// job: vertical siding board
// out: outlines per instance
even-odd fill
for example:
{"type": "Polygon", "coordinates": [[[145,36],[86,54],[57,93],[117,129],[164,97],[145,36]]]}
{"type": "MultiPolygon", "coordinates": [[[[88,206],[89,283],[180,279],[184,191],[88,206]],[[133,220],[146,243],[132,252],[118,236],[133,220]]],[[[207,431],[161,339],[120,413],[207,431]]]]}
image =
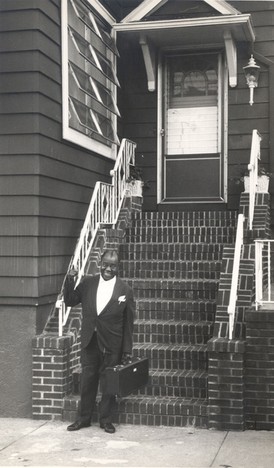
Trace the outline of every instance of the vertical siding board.
{"type": "Polygon", "coordinates": [[[144,180],[149,180],[149,188],[144,190],[144,199],[143,210],[157,210],[156,196],[157,162],[157,155],[156,151],[157,143],[157,92],[150,93],[147,88],[147,79],[142,54],[139,46],[129,41],[124,41],[119,45],[120,54],[119,67],[122,72],[120,78],[123,98],[121,104],[121,112],[123,120],[122,133],[137,143],[137,148],[136,163],[143,168],[143,176],[144,180]]]}

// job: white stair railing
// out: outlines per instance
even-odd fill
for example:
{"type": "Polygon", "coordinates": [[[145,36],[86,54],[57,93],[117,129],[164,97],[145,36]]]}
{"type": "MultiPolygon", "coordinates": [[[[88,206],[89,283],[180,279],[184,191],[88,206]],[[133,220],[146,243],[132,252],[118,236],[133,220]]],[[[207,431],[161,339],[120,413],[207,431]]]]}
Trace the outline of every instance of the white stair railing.
{"type": "MultiPolygon", "coordinates": [[[[233,264],[232,279],[228,309],[229,321],[229,339],[232,339],[234,329],[237,294],[239,275],[239,270],[241,253],[241,249],[243,244],[244,228],[244,217],[241,213],[238,217],[238,219],[235,248],[233,264]]],[[[252,230],[253,226],[255,203],[255,199],[257,191],[258,181],[258,163],[260,159],[260,143],[262,138],[258,131],[255,128],[252,133],[252,138],[250,158],[250,162],[248,165],[249,176],[250,180],[249,195],[249,203],[248,226],[249,230],[252,230]]]]}
{"type": "MultiPolygon", "coordinates": [[[[127,186],[127,181],[130,174],[130,165],[135,165],[135,152],[136,144],[129,140],[123,138],[118,154],[114,168],[111,172],[112,180],[111,184],[100,182],[96,183],[87,213],[76,247],[75,251],[69,265],[68,271],[73,267],[77,272],[75,286],[77,286],[85,273],[87,262],[96,237],[97,232],[101,225],[109,224],[114,226],[118,219],[125,195],[127,186]]],[[[66,277],[65,277],[62,288],[55,305],[59,312],[58,320],[59,322],[59,336],[63,335],[63,328],[66,323],[70,313],[71,307],[66,308],[63,298],[63,290],[66,277]]]]}
{"type": "Polygon", "coordinates": [[[243,244],[244,228],[244,215],[239,213],[238,217],[235,247],[233,265],[232,275],[232,279],[228,309],[229,321],[229,339],[231,340],[233,337],[235,318],[236,307],[237,295],[240,262],[241,256],[241,249],[243,244]]]}
{"type": "Polygon", "coordinates": [[[256,311],[260,307],[267,305],[274,304],[274,291],[272,279],[272,268],[274,269],[273,261],[273,257],[274,249],[273,250],[274,240],[272,239],[256,239],[255,242],[255,301],[256,311]]]}
{"type": "Polygon", "coordinates": [[[250,162],[248,166],[250,181],[249,204],[249,221],[248,219],[249,230],[252,230],[253,224],[254,213],[255,203],[255,198],[257,190],[258,180],[258,162],[260,159],[260,147],[261,137],[258,131],[254,129],[252,134],[252,138],[250,158],[250,162]]]}

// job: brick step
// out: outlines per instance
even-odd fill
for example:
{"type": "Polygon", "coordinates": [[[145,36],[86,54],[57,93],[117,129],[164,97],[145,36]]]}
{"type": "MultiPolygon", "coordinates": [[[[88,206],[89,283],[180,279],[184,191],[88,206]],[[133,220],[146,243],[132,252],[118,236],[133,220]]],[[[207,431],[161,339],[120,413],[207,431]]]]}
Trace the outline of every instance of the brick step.
{"type": "Polygon", "coordinates": [[[235,241],[235,235],[204,235],[200,234],[194,235],[165,235],[160,232],[156,234],[152,235],[126,235],[124,240],[128,243],[139,243],[143,242],[150,243],[182,243],[186,244],[199,243],[213,244],[217,243],[226,244],[233,244],[235,241]]]}
{"type": "Polygon", "coordinates": [[[135,321],[133,343],[144,343],[173,344],[205,344],[212,336],[213,328],[213,324],[209,322],[190,322],[167,320],[143,320],[137,319],[135,321]]]}
{"type": "Polygon", "coordinates": [[[148,279],[167,279],[165,280],[171,279],[178,280],[187,279],[191,280],[200,279],[205,279],[218,281],[220,277],[220,271],[158,271],[139,269],[131,269],[130,270],[126,269],[120,273],[120,277],[125,276],[129,278],[148,279]]]}
{"type": "Polygon", "coordinates": [[[143,219],[137,218],[133,215],[132,221],[132,225],[141,229],[146,228],[160,228],[158,229],[167,228],[180,228],[184,227],[193,228],[236,228],[237,224],[237,217],[234,219],[224,219],[196,218],[192,219],[182,218],[178,217],[176,213],[175,218],[171,219],[156,218],[148,219],[143,219]]]}
{"type": "Polygon", "coordinates": [[[204,243],[199,243],[186,244],[180,243],[151,243],[135,242],[137,243],[123,244],[120,245],[120,260],[146,260],[169,261],[176,259],[178,261],[182,260],[199,261],[203,260],[205,261],[222,260],[223,244],[221,243],[214,244],[204,243]]]}
{"type": "MultiPolygon", "coordinates": [[[[206,398],[207,394],[207,372],[203,370],[159,370],[149,369],[149,379],[147,385],[135,391],[133,394],[138,395],[143,395],[159,397],[160,396],[196,398],[206,398]]],[[[73,394],[80,394],[81,369],[79,366],[72,374],[73,385],[72,390],[73,394]]]]}
{"type": "Polygon", "coordinates": [[[140,319],[151,320],[149,319],[162,320],[170,320],[199,321],[203,320],[212,322],[215,318],[216,306],[216,301],[212,300],[204,301],[206,300],[189,301],[175,300],[171,301],[163,300],[150,300],[140,299],[136,304],[136,316],[140,319]]]}
{"type": "Polygon", "coordinates": [[[184,226],[152,227],[147,226],[141,227],[136,223],[126,230],[126,236],[143,236],[144,238],[149,237],[156,236],[165,237],[190,236],[201,236],[208,237],[215,236],[235,236],[235,227],[228,226],[226,227],[217,227],[213,226],[209,227],[194,227],[184,226]]]}
{"type": "Polygon", "coordinates": [[[196,371],[155,371],[150,369],[149,381],[147,385],[138,390],[138,395],[142,395],[158,397],[163,397],[167,396],[169,397],[192,398],[207,398],[207,372],[198,370],[196,371]]]}
{"type": "Polygon", "coordinates": [[[189,279],[219,279],[222,262],[217,260],[211,261],[141,261],[131,260],[133,261],[122,260],[120,263],[120,276],[149,279],[157,278],[162,279],[180,279],[184,278],[189,279]]]}
{"type": "Polygon", "coordinates": [[[236,222],[237,220],[238,212],[234,210],[230,211],[227,210],[223,211],[190,211],[174,212],[170,211],[166,212],[139,212],[134,213],[132,219],[137,221],[140,220],[148,221],[151,220],[172,220],[170,221],[179,220],[189,221],[194,220],[208,220],[212,221],[215,220],[219,221],[224,220],[232,221],[236,222]]]}
{"type": "MultiPolygon", "coordinates": [[[[136,319],[145,320],[167,320],[191,322],[195,322],[206,321],[210,322],[214,321],[216,309],[216,300],[175,300],[147,299],[144,298],[136,301],[136,319]]],[[[58,333],[58,316],[56,315],[51,317],[51,319],[46,328],[47,332],[58,333]]],[[[71,312],[71,317],[76,314],[79,315],[79,308],[74,307],[71,312]]],[[[65,325],[64,332],[67,331],[65,325]]]]}
{"type": "Polygon", "coordinates": [[[148,357],[150,368],[156,370],[207,370],[207,346],[204,344],[196,345],[160,344],[138,343],[134,344],[133,355],[135,357],[148,357]]]}
{"type": "MultiPolygon", "coordinates": [[[[160,426],[176,426],[180,427],[187,426],[193,426],[201,428],[207,428],[207,401],[204,399],[186,398],[170,397],[152,397],[140,395],[131,395],[117,401],[117,410],[114,416],[113,423],[126,424],[160,426]]],[[[71,422],[75,421],[78,416],[79,406],[80,400],[78,395],[70,395],[64,399],[63,420],[71,422]]],[[[98,411],[94,410],[93,423],[98,423],[98,411]]],[[[97,408],[99,403],[97,400],[97,408]]]]}
{"type": "MultiPolygon", "coordinates": [[[[189,323],[194,326],[201,323],[214,321],[215,312],[192,311],[188,310],[180,312],[178,311],[156,311],[146,310],[138,311],[136,315],[139,317],[135,321],[135,329],[136,327],[134,342],[144,342],[144,337],[139,335],[148,334],[141,329],[143,328],[139,326],[140,322],[153,323],[154,319],[158,323],[165,323],[179,324],[181,319],[183,324],[189,323]]],[[[178,331],[178,326],[176,333],[184,333],[184,336],[180,336],[180,341],[174,341],[172,336],[159,335],[157,342],[154,337],[150,336],[150,341],[145,342],[156,342],[160,343],[164,342],[169,343],[195,343],[200,344],[208,341],[208,336],[213,333],[206,334],[204,339],[201,341],[193,341],[192,335],[188,335],[189,331],[185,324],[183,330],[178,331]]],[[[58,333],[59,327],[58,318],[52,318],[49,325],[47,327],[47,333],[58,333]]],[[[66,329],[64,329],[64,333],[66,333],[66,329]]]]}
{"type": "Polygon", "coordinates": [[[217,293],[218,285],[215,280],[189,280],[185,279],[177,280],[164,280],[160,279],[156,280],[138,279],[132,279],[126,278],[125,281],[131,286],[134,291],[134,296],[136,300],[145,298],[150,299],[154,299],[154,298],[166,300],[167,299],[191,299],[195,300],[200,299],[215,299],[217,293]]]}
{"type": "Polygon", "coordinates": [[[158,271],[162,272],[165,271],[200,271],[220,271],[221,265],[221,260],[217,261],[184,261],[180,260],[154,261],[133,261],[121,260],[120,264],[121,266],[121,271],[133,269],[140,270],[140,269],[158,271]]]}
{"type": "Polygon", "coordinates": [[[139,395],[137,396],[130,396],[121,400],[118,405],[117,422],[128,424],[137,424],[159,426],[157,425],[172,426],[179,426],[179,427],[191,425],[197,427],[207,427],[207,402],[203,399],[182,398],[174,397],[157,397],[157,400],[153,397],[139,395]]]}

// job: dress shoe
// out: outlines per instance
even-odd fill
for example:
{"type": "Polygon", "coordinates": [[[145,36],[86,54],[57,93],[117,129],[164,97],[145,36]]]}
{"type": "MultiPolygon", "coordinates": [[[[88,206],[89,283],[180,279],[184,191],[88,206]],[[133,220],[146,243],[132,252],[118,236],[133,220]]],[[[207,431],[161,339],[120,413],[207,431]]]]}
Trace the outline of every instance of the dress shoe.
{"type": "Polygon", "coordinates": [[[86,427],[89,427],[90,425],[91,424],[87,422],[77,421],[67,427],[67,430],[70,431],[76,431],[86,427]]]}
{"type": "Polygon", "coordinates": [[[116,430],[113,424],[109,422],[107,423],[100,423],[100,428],[104,429],[106,431],[104,432],[111,433],[115,433],[116,430]]]}

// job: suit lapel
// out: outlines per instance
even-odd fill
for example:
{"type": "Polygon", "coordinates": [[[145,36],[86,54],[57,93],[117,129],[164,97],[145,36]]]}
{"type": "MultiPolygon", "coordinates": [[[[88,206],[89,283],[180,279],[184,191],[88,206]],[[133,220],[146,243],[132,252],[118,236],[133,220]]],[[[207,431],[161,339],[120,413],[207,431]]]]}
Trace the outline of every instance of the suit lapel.
{"type": "Polygon", "coordinates": [[[90,296],[91,310],[94,311],[97,316],[97,306],[96,302],[97,298],[97,292],[100,276],[101,275],[96,275],[98,276],[94,277],[94,282],[93,280],[89,293],[90,291],[90,296]]]}
{"type": "MultiPolygon", "coordinates": [[[[100,315],[105,312],[105,309],[114,303],[118,301],[118,297],[120,296],[123,291],[123,285],[121,280],[119,279],[121,278],[116,277],[116,280],[115,285],[113,290],[112,295],[109,301],[105,306],[103,310],[101,311],[100,315]]],[[[98,288],[98,283],[97,286],[98,288]]]]}

